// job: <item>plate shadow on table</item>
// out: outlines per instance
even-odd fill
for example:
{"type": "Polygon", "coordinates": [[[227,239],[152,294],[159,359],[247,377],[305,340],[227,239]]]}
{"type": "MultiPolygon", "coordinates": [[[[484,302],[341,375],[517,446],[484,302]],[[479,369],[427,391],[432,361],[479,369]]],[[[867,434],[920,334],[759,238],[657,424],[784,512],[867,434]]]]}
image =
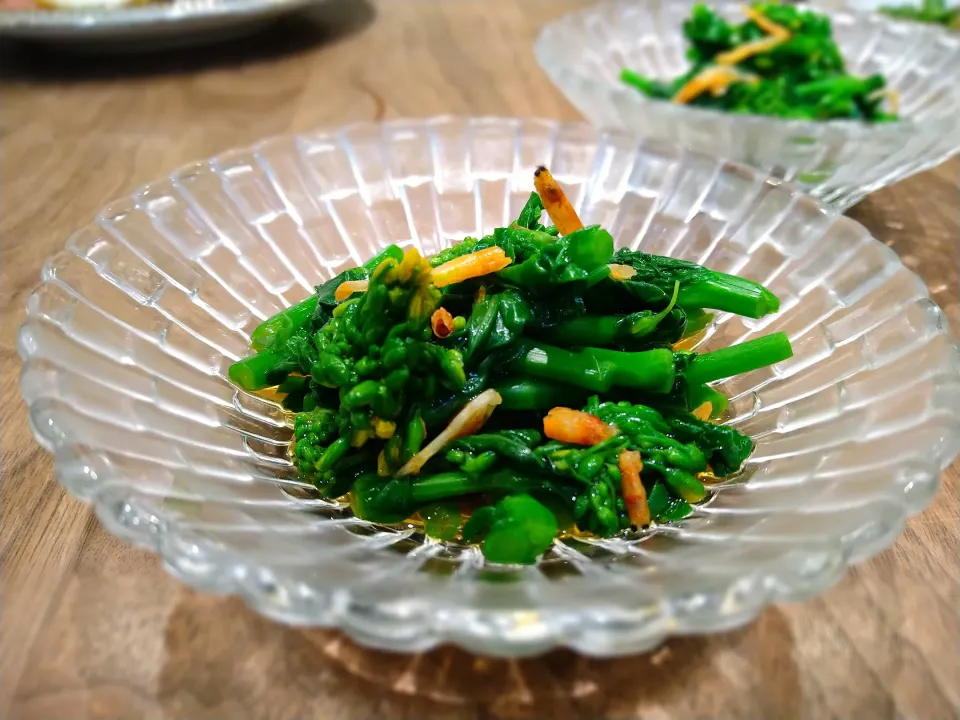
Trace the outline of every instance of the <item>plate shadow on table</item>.
{"type": "Polygon", "coordinates": [[[758,712],[785,720],[800,716],[802,704],[801,680],[793,659],[791,631],[781,611],[773,607],[748,627],[719,635],[674,639],[650,654],[612,659],[592,659],[564,649],[517,661],[480,658],[450,646],[409,656],[359,647],[338,631],[292,629],[274,624],[252,612],[238,600],[210,597],[190,592],[168,617],[165,635],[166,658],[158,678],[158,696],[165,712],[174,718],[202,707],[219,717],[235,701],[258,717],[270,710],[276,717],[324,718],[326,703],[361,718],[493,718],[508,717],[538,719],[641,717],[669,708],[673,717],[735,717],[758,712]],[[713,698],[725,684],[715,682],[717,676],[729,676],[738,689],[713,698]],[[246,661],[231,650],[243,647],[246,661]],[[748,696],[741,708],[734,695],[748,696]]]}
{"type": "Polygon", "coordinates": [[[36,41],[21,41],[5,38],[0,45],[0,81],[15,82],[55,83],[118,79],[193,72],[254,62],[262,62],[302,53],[322,44],[330,44],[363,30],[373,22],[376,12],[369,0],[328,0],[313,7],[282,16],[252,33],[209,44],[186,47],[147,48],[143,53],[128,48],[121,52],[94,53],[89,49],[67,43],[54,45],[36,41]]]}

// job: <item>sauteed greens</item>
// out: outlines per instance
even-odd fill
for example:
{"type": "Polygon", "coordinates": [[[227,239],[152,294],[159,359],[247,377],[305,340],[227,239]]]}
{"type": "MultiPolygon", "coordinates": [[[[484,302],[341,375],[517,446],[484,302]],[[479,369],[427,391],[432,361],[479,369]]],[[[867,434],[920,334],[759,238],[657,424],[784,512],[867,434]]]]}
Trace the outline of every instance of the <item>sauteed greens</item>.
{"type": "Polygon", "coordinates": [[[729,22],[704,4],[696,4],[682,27],[689,44],[687,55],[692,64],[688,71],[675,79],[666,81],[647,78],[629,69],[622,70],[621,80],[652,98],[729,112],[808,120],[850,119],[872,122],[897,120],[897,96],[887,89],[884,77],[878,73],[863,78],[851,75],[833,38],[830,19],[813,11],[774,2],[757,2],[745,8],[746,21],[738,25],[729,22]]]}
{"type": "Polygon", "coordinates": [[[793,354],[782,332],[704,354],[688,350],[720,310],[756,319],[779,310],[778,297],[754,282],[682,261],[627,249],[615,250],[612,235],[600,226],[585,227],[548,169],[538,168],[534,191],[516,221],[481,238],[468,238],[428,259],[413,248],[388,247],[362,267],[348,270],[317,288],[316,294],[262,323],[251,335],[254,354],[230,366],[229,377],[250,393],[274,387],[293,414],[292,459],[301,477],[332,499],[348,495],[355,515],[379,523],[399,523],[417,515],[429,536],[479,543],[491,563],[531,563],[550,546],[558,532],[574,530],[603,537],[685,517],[707,494],[706,483],[737,472],[754,448],[750,438],[716,421],[726,409],[726,398],[709,386],[712,382],[780,362],[793,354]],[[553,224],[541,224],[544,208],[553,224]]]}

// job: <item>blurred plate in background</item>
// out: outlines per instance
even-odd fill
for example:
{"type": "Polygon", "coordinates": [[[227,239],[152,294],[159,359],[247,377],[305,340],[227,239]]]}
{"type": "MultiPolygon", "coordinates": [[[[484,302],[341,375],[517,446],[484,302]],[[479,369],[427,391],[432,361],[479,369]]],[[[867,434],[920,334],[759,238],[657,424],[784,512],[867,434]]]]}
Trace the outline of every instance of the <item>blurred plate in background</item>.
{"type": "MultiPolygon", "coordinates": [[[[878,11],[882,8],[893,6],[915,6],[919,9],[924,5],[923,0],[826,0],[815,4],[830,8],[840,8],[845,7],[862,12],[878,11]]],[[[948,0],[945,4],[948,7],[955,7],[960,5],[960,0],[948,0]]]]}
{"type": "Polygon", "coordinates": [[[70,43],[82,48],[99,51],[144,50],[159,46],[200,44],[243,34],[284,13],[321,2],[326,0],[169,0],[113,9],[103,7],[80,9],[3,9],[0,13],[0,37],[29,39],[70,43]]]}

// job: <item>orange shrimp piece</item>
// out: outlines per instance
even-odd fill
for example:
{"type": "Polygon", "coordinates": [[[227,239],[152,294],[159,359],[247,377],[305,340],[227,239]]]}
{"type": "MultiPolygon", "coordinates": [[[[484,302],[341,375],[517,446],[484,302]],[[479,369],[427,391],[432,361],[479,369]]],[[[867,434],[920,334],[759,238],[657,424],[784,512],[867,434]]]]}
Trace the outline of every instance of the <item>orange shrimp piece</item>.
{"type": "Polygon", "coordinates": [[[791,33],[789,29],[771,20],[767,17],[759,10],[749,6],[745,6],[743,11],[747,18],[751,20],[762,30],[771,36],[785,41],[791,37],[791,33]]]}
{"type": "Polygon", "coordinates": [[[713,409],[712,403],[710,401],[706,401],[690,412],[692,415],[698,419],[705,421],[709,419],[712,413],[713,409]]]}
{"type": "Polygon", "coordinates": [[[561,235],[565,236],[584,227],[581,220],[564,192],[546,167],[540,165],[534,173],[534,184],[546,211],[561,235]]]}
{"type": "Polygon", "coordinates": [[[339,302],[345,300],[355,293],[360,292],[366,292],[369,286],[369,280],[365,280],[346,281],[337,287],[335,294],[335,300],[339,302]]]}
{"type": "Polygon", "coordinates": [[[441,339],[448,337],[454,331],[454,319],[450,312],[441,306],[431,315],[431,327],[435,336],[441,339]]]}
{"type": "Polygon", "coordinates": [[[709,91],[715,95],[722,93],[734,82],[743,79],[742,74],[731,67],[723,65],[717,65],[706,68],[692,78],[674,94],[672,100],[677,103],[689,103],[705,92],[709,91]]]}
{"type": "Polygon", "coordinates": [[[615,432],[613,428],[606,424],[599,418],[591,414],[564,407],[553,407],[543,420],[544,434],[549,438],[568,443],[587,446],[595,445],[613,436],[615,432]]]}
{"type": "Polygon", "coordinates": [[[763,53],[773,49],[784,42],[786,40],[776,37],[767,37],[746,44],[716,56],[715,61],[718,65],[727,66],[732,66],[740,63],[755,55],[763,53]]]}
{"type": "Polygon", "coordinates": [[[436,287],[441,288],[451,284],[462,282],[472,278],[484,276],[498,271],[509,265],[512,261],[500,247],[494,246],[489,248],[455,258],[438,266],[432,270],[432,281],[436,287]]]}
{"type": "Polygon", "coordinates": [[[651,518],[645,489],[639,477],[643,467],[640,453],[636,451],[622,450],[619,456],[619,467],[621,475],[621,485],[622,493],[630,520],[635,526],[642,527],[649,525],[651,518]]]}
{"type": "Polygon", "coordinates": [[[759,39],[745,44],[723,53],[717,55],[714,60],[719,65],[734,66],[755,55],[771,50],[790,39],[791,34],[788,29],[770,20],[758,10],[748,7],[743,9],[746,16],[751,20],[762,30],[767,33],[769,37],[759,39]]]}

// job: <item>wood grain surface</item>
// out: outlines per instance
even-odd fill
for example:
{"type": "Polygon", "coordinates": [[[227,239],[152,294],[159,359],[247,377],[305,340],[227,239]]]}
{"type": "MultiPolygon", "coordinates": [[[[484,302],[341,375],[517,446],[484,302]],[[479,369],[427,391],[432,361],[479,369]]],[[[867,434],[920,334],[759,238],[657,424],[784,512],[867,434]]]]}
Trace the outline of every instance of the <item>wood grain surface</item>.
{"type": "MultiPolygon", "coordinates": [[[[124,546],[102,530],[88,508],[64,494],[53,477],[51,458],[32,441],[17,385],[16,330],[44,259],[106,202],[184,163],[273,134],[360,119],[444,113],[576,117],[533,62],[532,42],[540,25],[578,4],[570,0],[385,0],[373,6],[359,0],[335,1],[316,12],[290,19],[253,38],[220,47],[148,57],[98,58],[55,54],[42,47],[7,46],[0,49],[2,152],[0,352],[2,356],[2,634],[0,638],[0,718],[40,720],[95,718],[160,720],[502,718],[818,718],[946,720],[960,715],[960,520],[958,516],[958,464],[943,475],[944,486],[932,506],[909,523],[894,547],[849,572],[835,588],[811,602],[773,607],[751,626],[725,635],[672,641],[653,655],[609,661],[588,660],[564,651],[516,663],[478,659],[450,648],[412,657],[362,650],[335,632],[286,629],[257,616],[236,599],[200,595],[171,580],[153,556],[124,546]]],[[[955,161],[872,196],[851,212],[924,278],[958,331],[958,248],[960,244],[960,165],[955,161]]]]}

